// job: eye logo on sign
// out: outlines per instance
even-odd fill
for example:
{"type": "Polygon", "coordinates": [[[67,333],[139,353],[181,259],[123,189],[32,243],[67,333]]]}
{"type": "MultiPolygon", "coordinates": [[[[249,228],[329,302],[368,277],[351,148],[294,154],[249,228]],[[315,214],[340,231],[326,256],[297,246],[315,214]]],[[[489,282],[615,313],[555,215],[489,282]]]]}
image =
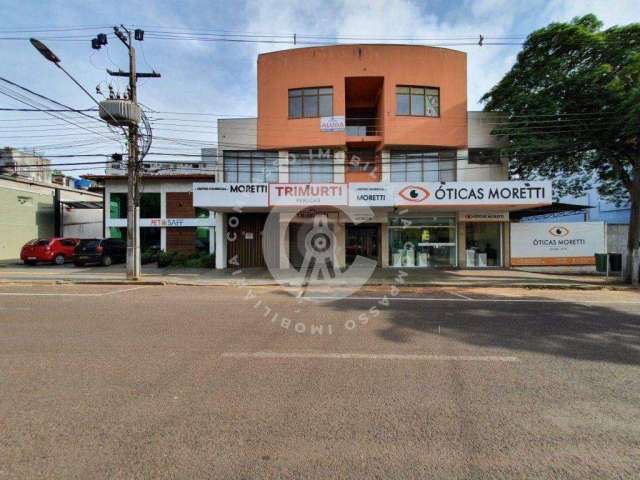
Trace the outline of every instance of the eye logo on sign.
{"type": "Polygon", "coordinates": [[[553,236],[559,237],[563,237],[569,234],[569,230],[565,227],[561,226],[553,226],[550,230],[549,228],[549,233],[553,236]]]}
{"type": "Polygon", "coordinates": [[[407,186],[398,193],[405,200],[418,203],[424,201],[430,197],[430,192],[424,188],[420,187],[412,186],[407,186]]]}

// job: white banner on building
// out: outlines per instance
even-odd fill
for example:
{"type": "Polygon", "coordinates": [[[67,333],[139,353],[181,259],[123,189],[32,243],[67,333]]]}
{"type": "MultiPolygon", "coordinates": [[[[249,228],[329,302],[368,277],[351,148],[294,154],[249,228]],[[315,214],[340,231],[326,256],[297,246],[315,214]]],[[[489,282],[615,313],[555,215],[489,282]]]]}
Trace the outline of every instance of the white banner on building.
{"type": "MultiPolygon", "coordinates": [[[[141,218],[139,222],[140,227],[211,227],[215,225],[215,212],[210,212],[210,217],[194,218],[141,218]]],[[[108,218],[106,221],[106,227],[127,227],[127,218],[108,218]]]]}
{"type": "Polygon", "coordinates": [[[345,116],[328,116],[326,117],[320,117],[320,130],[323,132],[341,132],[345,130],[345,116]]]}
{"type": "Polygon", "coordinates": [[[511,223],[511,265],[516,266],[575,265],[593,265],[595,261],[595,253],[606,253],[605,228],[603,222],[578,222],[540,223],[511,223]]]}
{"type": "Polygon", "coordinates": [[[552,200],[551,187],[551,181],[533,181],[529,182],[517,181],[506,181],[502,182],[429,182],[407,183],[393,183],[394,193],[394,206],[436,206],[481,205],[538,205],[551,204],[552,200]]]}
{"type": "Polygon", "coordinates": [[[389,183],[368,183],[349,183],[349,206],[386,207],[393,206],[393,189],[389,183]]]}
{"type": "Polygon", "coordinates": [[[459,212],[459,222],[509,222],[509,211],[497,211],[495,212],[459,212]]]}
{"type": "Polygon", "coordinates": [[[268,204],[268,184],[264,183],[193,183],[193,205],[196,207],[242,208],[249,207],[266,207],[268,204]]]}
{"type": "Polygon", "coordinates": [[[335,184],[319,183],[317,184],[269,184],[269,206],[346,206],[348,203],[348,184],[335,184]]]}

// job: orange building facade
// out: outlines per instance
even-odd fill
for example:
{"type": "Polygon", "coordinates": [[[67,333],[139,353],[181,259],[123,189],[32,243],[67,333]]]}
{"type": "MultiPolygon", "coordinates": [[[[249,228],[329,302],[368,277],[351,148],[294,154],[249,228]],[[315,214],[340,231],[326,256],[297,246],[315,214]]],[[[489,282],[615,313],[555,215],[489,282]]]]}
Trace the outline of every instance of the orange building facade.
{"type": "Polygon", "coordinates": [[[491,131],[496,117],[482,112],[467,112],[467,54],[449,49],[410,45],[371,45],[367,44],[304,48],[261,54],[257,63],[258,118],[219,120],[217,184],[194,184],[194,204],[216,211],[216,267],[276,265],[281,268],[306,266],[319,225],[328,230],[324,261],[345,269],[362,257],[381,267],[509,267],[509,211],[551,203],[551,185],[547,182],[511,182],[491,131]]]}

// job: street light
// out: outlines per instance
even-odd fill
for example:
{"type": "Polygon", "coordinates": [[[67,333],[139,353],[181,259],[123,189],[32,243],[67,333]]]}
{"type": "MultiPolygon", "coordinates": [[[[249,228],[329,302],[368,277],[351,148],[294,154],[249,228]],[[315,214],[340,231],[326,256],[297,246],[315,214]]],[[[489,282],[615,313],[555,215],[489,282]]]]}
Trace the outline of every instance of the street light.
{"type": "MultiPolygon", "coordinates": [[[[98,105],[100,115],[103,112],[113,120],[115,125],[119,125],[126,137],[128,133],[124,127],[118,124],[118,120],[115,119],[112,114],[102,107],[99,101],[95,98],[68,72],[62,67],[60,58],[54,53],[42,42],[34,38],[30,38],[30,42],[44,58],[51,62],[62,71],[88,96],[98,105]]],[[[128,235],[127,256],[127,263],[135,266],[131,269],[127,268],[127,274],[128,278],[137,279],[139,276],[139,255],[136,247],[138,235],[135,209],[132,213],[128,212],[128,227],[130,230],[133,226],[135,232],[130,242],[128,235]],[[129,247],[131,242],[134,247],[129,247]]],[[[133,198],[136,194],[136,187],[135,182],[130,182],[130,186],[128,192],[129,198],[133,198]]],[[[129,139],[130,148],[134,143],[129,139]]],[[[129,159],[130,163],[132,156],[130,152],[129,159]]]]}
{"type": "Polygon", "coordinates": [[[30,38],[30,42],[38,51],[40,53],[49,61],[55,64],[59,64],[60,60],[47,46],[40,41],[34,38],[30,38]]]}

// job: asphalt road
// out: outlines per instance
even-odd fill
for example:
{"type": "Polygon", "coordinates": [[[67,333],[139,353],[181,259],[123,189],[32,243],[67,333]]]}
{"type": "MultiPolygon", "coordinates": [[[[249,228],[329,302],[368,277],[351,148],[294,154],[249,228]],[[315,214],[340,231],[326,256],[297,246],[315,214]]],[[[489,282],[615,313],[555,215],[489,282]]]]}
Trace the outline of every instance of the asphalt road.
{"type": "Polygon", "coordinates": [[[495,289],[369,289],[347,299],[330,301],[337,291],[306,291],[305,297],[323,297],[325,302],[295,298],[276,288],[1,285],[0,290],[0,479],[9,478],[401,478],[637,478],[640,462],[640,293],[625,291],[576,291],[495,289]]]}

